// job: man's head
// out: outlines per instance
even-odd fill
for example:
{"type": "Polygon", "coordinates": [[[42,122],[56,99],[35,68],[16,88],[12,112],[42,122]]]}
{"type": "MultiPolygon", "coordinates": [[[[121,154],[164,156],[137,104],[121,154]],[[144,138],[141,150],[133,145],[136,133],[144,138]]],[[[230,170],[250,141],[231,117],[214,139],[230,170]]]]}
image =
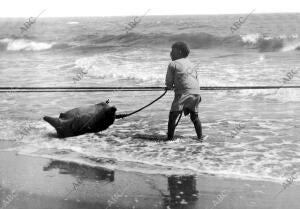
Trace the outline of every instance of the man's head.
{"type": "Polygon", "coordinates": [[[190,51],[188,45],[184,42],[175,42],[172,46],[172,50],[170,54],[172,61],[183,58],[186,58],[189,54],[190,51]]]}

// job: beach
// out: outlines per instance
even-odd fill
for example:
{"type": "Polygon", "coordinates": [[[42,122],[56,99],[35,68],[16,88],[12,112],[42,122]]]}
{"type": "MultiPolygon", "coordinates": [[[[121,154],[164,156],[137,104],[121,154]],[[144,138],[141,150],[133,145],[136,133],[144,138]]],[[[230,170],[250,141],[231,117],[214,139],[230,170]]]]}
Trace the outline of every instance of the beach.
{"type": "MultiPolygon", "coordinates": [[[[251,209],[299,209],[299,201],[300,187],[299,182],[295,182],[278,195],[282,188],[280,183],[269,182],[216,177],[211,175],[186,175],[182,176],[178,175],[165,175],[145,174],[134,172],[115,171],[99,167],[87,166],[83,164],[43,158],[19,155],[14,152],[0,151],[0,165],[1,187],[0,194],[1,204],[1,209],[4,209],[3,203],[11,194],[15,194],[9,204],[4,208],[41,209],[47,208],[58,209],[69,209],[84,208],[88,209],[97,208],[129,208],[143,208],[147,209],[158,208],[179,208],[202,209],[218,208],[227,209],[251,209]]],[[[1,143],[1,147],[9,147],[9,144],[1,143]]]]}
{"type": "Polygon", "coordinates": [[[20,27],[25,21],[21,18],[0,18],[0,87],[8,87],[8,92],[0,91],[0,176],[1,180],[0,209],[83,208],[132,208],[249,209],[299,209],[300,144],[298,137],[300,130],[300,91],[294,88],[205,91],[201,87],[227,86],[297,86],[300,81],[300,64],[299,60],[300,46],[300,15],[295,13],[277,14],[263,14],[254,12],[237,28],[232,32],[231,28],[241,15],[165,15],[151,16],[150,12],[125,30],[125,26],[133,21],[133,17],[40,17],[20,36],[20,27]],[[161,95],[164,91],[127,91],[63,92],[10,92],[11,87],[33,88],[48,87],[151,87],[164,87],[171,47],[175,41],[185,41],[190,47],[189,58],[197,71],[200,85],[201,102],[198,110],[205,137],[203,142],[195,141],[196,133],[189,117],[182,117],[176,129],[174,141],[165,142],[157,140],[166,136],[169,112],[175,94],[171,90],[161,99],[142,111],[129,117],[117,120],[105,131],[61,139],[57,137],[55,129],[43,120],[44,116],[58,117],[62,113],[75,108],[110,101],[109,105],[117,107],[117,114],[128,113],[142,107],[161,95]]]}

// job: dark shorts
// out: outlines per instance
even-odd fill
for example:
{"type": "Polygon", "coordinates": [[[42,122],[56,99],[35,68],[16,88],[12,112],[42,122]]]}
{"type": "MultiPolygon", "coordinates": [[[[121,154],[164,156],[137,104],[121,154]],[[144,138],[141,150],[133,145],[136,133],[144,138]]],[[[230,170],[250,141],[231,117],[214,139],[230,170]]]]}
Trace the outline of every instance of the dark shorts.
{"type": "Polygon", "coordinates": [[[198,94],[175,94],[175,97],[172,104],[170,112],[180,111],[184,111],[185,115],[186,115],[190,112],[198,112],[198,106],[201,101],[201,96],[198,94]]]}

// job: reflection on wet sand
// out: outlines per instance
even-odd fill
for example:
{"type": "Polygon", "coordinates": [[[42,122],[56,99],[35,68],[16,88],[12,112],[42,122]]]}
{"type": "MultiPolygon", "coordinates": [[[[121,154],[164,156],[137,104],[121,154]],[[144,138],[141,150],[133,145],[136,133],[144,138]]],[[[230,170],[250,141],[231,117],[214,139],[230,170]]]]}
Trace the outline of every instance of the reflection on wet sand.
{"type": "Polygon", "coordinates": [[[59,173],[62,174],[69,174],[75,177],[99,181],[104,180],[111,182],[115,181],[114,180],[114,171],[98,167],[94,167],[86,165],[84,165],[72,162],[67,162],[55,160],[52,160],[49,164],[43,168],[44,171],[48,171],[54,169],[59,169],[59,173]]]}
{"type": "MultiPolygon", "coordinates": [[[[168,209],[181,209],[188,205],[193,205],[193,202],[199,198],[197,196],[198,192],[196,186],[196,177],[192,175],[179,176],[177,175],[172,175],[167,178],[168,184],[168,188],[169,194],[163,195],[164,203],[163,208],[168,209]]],[[[97,167],[93,167],[72,162],[67,162],[56,160],[52,160],[48,165],[43,168],[44,171],[49,171],[54,169],[58,169],[60,174],[66,174],[71,175],[79,179],[78,185],[73,183],[74,189],[69,192],[66,196],[68,198],[69,194],[77,190],[77,189],[81,184],[83,180],[102,181],[114,182],[114,171],[109,170],[104,168],[97,167]]]]}
{"type": "Polygon", "coordinates": [[[168,190],[170,191],[170,195],[166,196],[165,197],[165,201],[164,201],[166,209],[167,208],[183,208],[181,207],[188,204],[198,199],[198,197],[197,196],[198,192],[196,188],[196,179],[194,175],[184,176],[173,175],[168,177],[168,190]]]}

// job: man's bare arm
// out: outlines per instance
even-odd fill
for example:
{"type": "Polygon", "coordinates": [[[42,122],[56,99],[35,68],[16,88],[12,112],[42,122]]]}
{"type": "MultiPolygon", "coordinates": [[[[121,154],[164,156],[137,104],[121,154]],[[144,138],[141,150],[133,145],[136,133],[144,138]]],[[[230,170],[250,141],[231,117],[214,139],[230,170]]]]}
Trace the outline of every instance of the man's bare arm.
{"type": "Polygon", "coordinates": [[[172,64],[170,63],[168,67],[167,73],[166,76],[165,85],[166,83],[166,89],[169,90],[173,89],[174,83],[174,68],[172,64]]]}

